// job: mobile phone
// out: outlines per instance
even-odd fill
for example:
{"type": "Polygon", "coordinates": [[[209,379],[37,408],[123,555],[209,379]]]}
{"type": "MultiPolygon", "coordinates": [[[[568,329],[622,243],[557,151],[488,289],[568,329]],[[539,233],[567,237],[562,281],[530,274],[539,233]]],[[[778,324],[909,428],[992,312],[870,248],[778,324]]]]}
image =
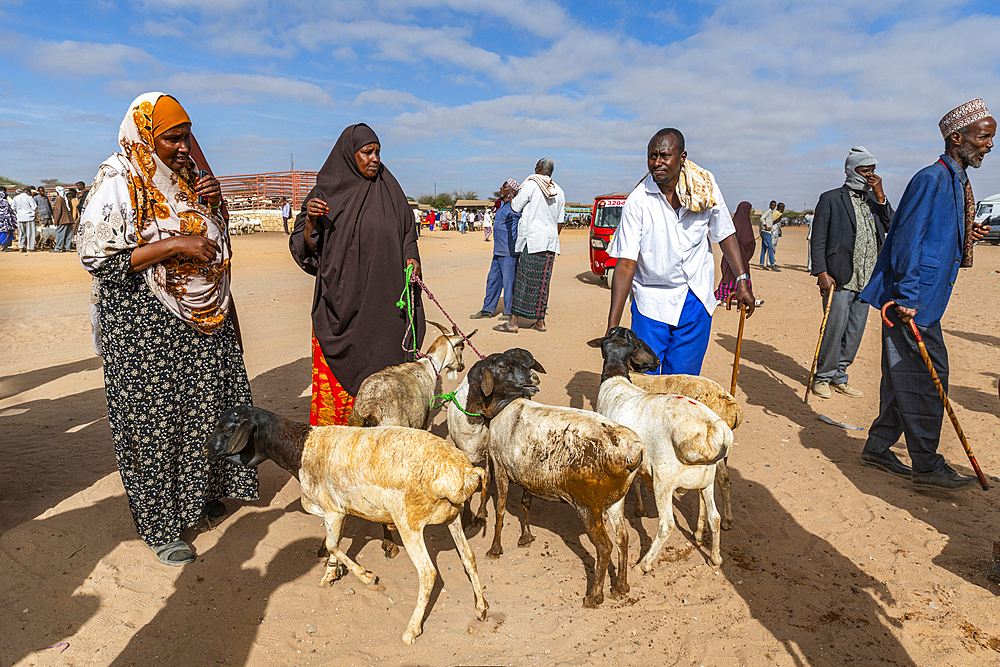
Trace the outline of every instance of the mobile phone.
{"type": "MultiPolygon", "coordinates": [[[[199,182],[203,177],[211,175],[210,173],[203,169],[199,169],[199,182]]],[[[198,202],[200,205],[207,206],[208,204],[207,199],[203,196],[198,196],[198,202]]]]}

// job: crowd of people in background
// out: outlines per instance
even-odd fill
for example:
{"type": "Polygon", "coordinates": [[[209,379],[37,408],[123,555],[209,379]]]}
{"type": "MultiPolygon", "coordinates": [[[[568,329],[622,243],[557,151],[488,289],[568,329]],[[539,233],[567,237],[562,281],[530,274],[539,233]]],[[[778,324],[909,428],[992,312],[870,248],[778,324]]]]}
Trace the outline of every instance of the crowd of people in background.
{"type": "Polygon", "coordinates": [[[74,248],[73,238],[85,207],[88,191],[84,182],[78,181],[74,187],[55,186],[51,195],[44,187],[27,185],[17,188],[17,194],[10,199],[6,186],[0,186],[0,252],[14,251],[13,242],[17,241],[17,250],[23,253],[41,251],[51,240],[52,246],[49,252],[68,252],[74,248]]]}

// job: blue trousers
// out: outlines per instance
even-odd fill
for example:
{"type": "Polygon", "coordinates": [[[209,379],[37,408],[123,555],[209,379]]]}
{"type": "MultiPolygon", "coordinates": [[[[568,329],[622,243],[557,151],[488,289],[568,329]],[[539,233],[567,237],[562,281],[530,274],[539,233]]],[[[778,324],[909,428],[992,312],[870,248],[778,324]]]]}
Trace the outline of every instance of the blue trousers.
{"type": "MultiPolygon", "coordinates": [[[[892,329],[882,324],[881,380],[880,385],[880,411],[870,428],[868,438],[864,448],[873,453],[885,453],[903,434],[914,472],[931,472],[945,463],[945,459],[937,453],[944,411],[943,405],[909,326],[901,323],[891,309],[889,314],[895,325],[892,329]]],[[[925,327],[917,326],[944,389],[948,387],[948,360],[940,323],[925,327]]]]}
{"type": "Polygon", "coordinates": [[[772,234],[767,232],[761,232],[761,251],[759,264],[763,266],[765,263],[765,254],[769,255],[769,266],[775,266],[776,264],[774,254],[774,249],[772,241],[772,234]]]}
{"type": "Polygon", "coordinates": [[[487,278],[486,293],[482,310],[491,313],[496,311],[502,290],[504,301],[504,315],[510,317],[513,301],[513,288],[517,264],[517,257],[494,255],[487,278]]]}
{"type": "Polygon", "coordinates": [[[632,329],[653,351],[661,361],[660,367],[648,374],[655,375],[680,374],[699,375],[710,338],[711,318],[704,306],[689,289],[677,326],[673,326],[644,316],[638,310],[633,299],[631,308],[632,320],[632,329]]]}

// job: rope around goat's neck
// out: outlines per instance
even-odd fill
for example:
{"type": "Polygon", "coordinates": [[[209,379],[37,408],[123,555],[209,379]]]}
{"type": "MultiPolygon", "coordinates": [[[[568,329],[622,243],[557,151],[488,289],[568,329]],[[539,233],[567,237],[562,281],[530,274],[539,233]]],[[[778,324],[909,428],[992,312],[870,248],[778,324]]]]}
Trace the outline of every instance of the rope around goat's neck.
{"type": "Polygon", "coordinates": [[[437,409],[442,407],[449,402],[451,402],[462,412],[468,416],[477,417],[484,417],[484,415],[480,413],[471,413],[465,410],[459,403],[456,398],[457,390],[440,395],[434,396],[429,402],[430,407],[433,409],[437,409]],[[441,399],[441,401],[438,405],[434,405],[435,399],[441,399]]]}

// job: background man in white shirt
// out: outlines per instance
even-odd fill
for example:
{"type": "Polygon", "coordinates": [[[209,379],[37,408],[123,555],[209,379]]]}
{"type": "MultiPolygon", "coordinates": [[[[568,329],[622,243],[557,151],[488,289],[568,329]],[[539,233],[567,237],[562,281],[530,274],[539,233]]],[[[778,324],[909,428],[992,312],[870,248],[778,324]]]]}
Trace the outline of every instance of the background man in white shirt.
{"type": "Polygon", "coordinates": [[[512,210],[520,215],[515,250],[519,256],[513,292],[512,314],[509,321],[496,326],[494,330],[511,333],[518,332],[518,317],[535,322],[529,328],[545,332],[545,317],[554,258],[560,249],[558,235],[561,230],[565,211],[565,196],[562,190],[551,178],[555,164],[550,158],[543,158],[536,163],[535,173],[525,179],[518,193],[511,203],[512,210]]]}
{"type": "Polygon", "coordinates": [[[737,276],[736,303],[746,306],[748,316],[752,314],[755,306],[730,213],[711,174],[687,161],[683,134],[673,128],[665,128],[654,135],[647,147],[648,175],[628,197],[609,254],[618,259],[612,285],[608,329],[619,326],[629,290],[633,290],[632,329],[661,360],[661,366],[652,374],[699,374],[710,337],[711,315],[717,304],[714,294],[714,262],[709,241],[717,242],[737,276]]]}
{"type": "Polygon", "coordinates": [[[12,199],[11,205],[15,212],[18,229],[18,245],[20,252],[31,252],[35,250],[35,241],[36,227],[35,222],[37,206],[29,192],[32,187],[26,186],[12,199]]]}

